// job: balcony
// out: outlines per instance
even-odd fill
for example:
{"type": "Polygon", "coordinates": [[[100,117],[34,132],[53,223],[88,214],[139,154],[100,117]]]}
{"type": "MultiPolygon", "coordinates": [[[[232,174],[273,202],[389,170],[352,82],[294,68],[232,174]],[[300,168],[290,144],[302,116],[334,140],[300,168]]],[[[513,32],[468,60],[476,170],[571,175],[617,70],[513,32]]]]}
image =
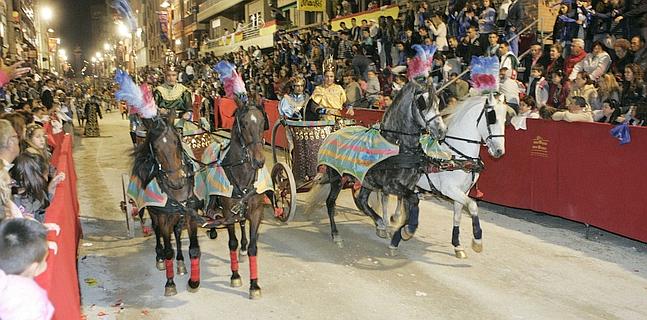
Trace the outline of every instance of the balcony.
{"type": "Polygon", "coordinates": [[[207,1],[199,5],[199,11],[197,17],[198,22],[203,22],[207,20],[213,16],[226,10],[232,7],[237,4],[244,2],[244,0],[207,0],[207,1]]]}
{"type": "Polygon", "coordinates": [[[235,34],[221,37],[207,41],[201,48],[200,54],[204,54],[210,52],[217,56],[220,56],[228,52],[238,49],[238,47],[248,48],[250,46],[258,46],[262,49],[273,47],[273,35],[276,30],[276,25],[275,20],[265,22],[262,20],[256,25],[249,23],[243,27],[242,31],[235,34]]]}
{"type": "Polygon", "coordinates": [[[185,17],[182,19],[184,28],[184,34],[190,34],[198,30],[204,30],[206,29],[204,25],[197,22],[197,13],[196,15],[195,13],[185,17]]]}

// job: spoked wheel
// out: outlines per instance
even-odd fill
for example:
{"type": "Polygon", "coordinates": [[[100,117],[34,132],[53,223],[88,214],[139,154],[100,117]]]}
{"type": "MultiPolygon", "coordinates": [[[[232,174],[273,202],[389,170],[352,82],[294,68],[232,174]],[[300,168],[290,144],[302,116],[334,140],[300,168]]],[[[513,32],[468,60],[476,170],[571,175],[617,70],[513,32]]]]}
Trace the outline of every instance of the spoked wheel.
{"type": "Polygon", "coordinates": [[[283,125],[281,121],[277,121],[274,126],[272,130],[272,152],[273,162],[275,165],[279,163],[280,159],[278,158],[283,155],[284,162],[290,167],[292,166],[292,160],[289,149],[289,146],[285,148],[281,148],[276,145],[277,133],[279,127],[283,125]]]}
{"type": "Polygon", "coordinates": [[[288,222],[292,220],[296,212],[296,198],[297,194],[296,189],[296,184],[291,169],[283,162],[277,162],[272,169],[271,176],[273,184],[275,201],[273,201],[274,209],[274,216],[279,220],[283,222],[288,222]]]}

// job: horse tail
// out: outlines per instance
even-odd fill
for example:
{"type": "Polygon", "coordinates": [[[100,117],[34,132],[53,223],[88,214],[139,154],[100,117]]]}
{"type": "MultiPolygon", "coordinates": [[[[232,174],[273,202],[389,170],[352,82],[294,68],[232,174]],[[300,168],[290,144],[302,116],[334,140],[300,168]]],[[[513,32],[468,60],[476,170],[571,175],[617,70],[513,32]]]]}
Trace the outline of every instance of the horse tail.
{"type": "Polygon", "coordinates": [[[306,207],[305,205],[304,212],[305,214],[309,214],[319,205],[324,203],[330,193],[330,184],[326,172],[319,172],[314,179],[314,183],[311,189],[307,194],[305,201],[306,207]]]}

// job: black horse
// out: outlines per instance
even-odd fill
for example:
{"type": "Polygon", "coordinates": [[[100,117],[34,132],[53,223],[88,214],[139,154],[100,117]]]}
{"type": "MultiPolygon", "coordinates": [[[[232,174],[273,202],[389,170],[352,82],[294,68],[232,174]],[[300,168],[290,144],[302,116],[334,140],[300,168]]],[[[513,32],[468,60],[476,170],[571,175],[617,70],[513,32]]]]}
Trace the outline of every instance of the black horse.
{"type": "Polygon", "coordinates": [[[188,290],[194,292],[198,290],[200,283],[200,275],[199,266],[201,253],[197,237],[198,220],[196,210],[200,206],[193,190],[194,184],[194,175],[192,163],[183,150],[179,133],[174,127],[175,114],[173,110],[166,115],[142,120],[148,132],[145,142],[137,146],[133,154],[135,159],[132,172],[135,177],[139,179],[144,189],[155,178],[163,193],[167,195],[168,199],[164,207],[147,206],[147,208],[152,220],[152,224],[156,238],[156,265],[159,270],[166,270],[167,281],[165,287],[165,296],[171,296],[177,293],[176,286],[174,280],[173,255],[174,251],[171,242],[171,232],[175,235],[177,251],[177,274],[186,274],[186,269],[181,248],[181,234],[183,227],[187,227],[190,242],[189,249],[189,256],[191,260],[191,276],[188,282],[188,290]]]}
{"type": "MultiPolygon", "coordinates": [[[[211,195],[207,204],[206,211],[209,216],[216,216],[221,212],[222,218],[221,223],[226,225],[228,231],[231,269],[232,273],[230,283],[232,287],[238,287],[242,285],[237,255],[238,241],[235,231],[235,223],[249,220],[249,243],[247,248],[249,257],[250,271],[250,299],[260,298],[261,294],[261,289],[258,284],[257,251],[258,231],[262,219],[264,202],[264,194],[257,193],[254,184],[258,177],[258,172],[264,166],[265,160],[263,152],[263,133],[269,126],[266,114],[261,108],[237,101],[238,105],[236,112],[231,134],[231,141],[226,155],[221,164],[233,189],[232,197],[228,197],[211,195]]],[[[243,247],[245,247],[245,231],[244,224],[241,224],[243,236],[243,247]]]]}
{"type": "MultiPolygon", "coordinates": [[[[355,204],[360,210],[373,219],[376,225],[378,236],[386,237],[386,227],[384,222],[369,205],[368,200],[372,191],[380,191],[385,194],[396,195],[403,198],[405,209],[409,212],[408,219],[402,227],[394,234],[391,242],[392,248],[396,248],[401,239],[407,240],[411,238],[417,229],[418,221],[418,197],[414,190],[424,168],[428,163],[419,141],[422,133],[429,132],[437,139],[442,139],[446,131],[446,127],[439,114],[437,100],[433,86],[429,84],[428,89],[415,81],[410,81],[399,93],[392,104],[384,115],[380,127],[380,134],[388,141],[399,146],[399,154],[381,162],[370,169],[367,173],[361,187],[354,195],[355,204]]],[[[342,242],[335,223],[335,204],[342,187],[342,177],[336,170],[326,166],[326,171],[331,187],[326,202],[333,240],[341,246],[342,242]]]]}

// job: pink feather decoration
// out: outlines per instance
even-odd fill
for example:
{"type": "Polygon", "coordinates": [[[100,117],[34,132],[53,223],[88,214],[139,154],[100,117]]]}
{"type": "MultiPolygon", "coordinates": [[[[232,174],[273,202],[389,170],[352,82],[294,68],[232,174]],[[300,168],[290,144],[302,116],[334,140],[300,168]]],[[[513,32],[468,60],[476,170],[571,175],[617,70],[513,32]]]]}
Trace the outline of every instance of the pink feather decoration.
{"type": "Polygon", "coordinates": [[[409,79],[414,79],[418,77],[425,77],[425,78],[429,76],[433,67],[433,58],[436,50],[436,46],[417,45],[413,45],[412,48],[416,51],[416,55],[409,61],[407,69],[407,75],[409,79]]]}

